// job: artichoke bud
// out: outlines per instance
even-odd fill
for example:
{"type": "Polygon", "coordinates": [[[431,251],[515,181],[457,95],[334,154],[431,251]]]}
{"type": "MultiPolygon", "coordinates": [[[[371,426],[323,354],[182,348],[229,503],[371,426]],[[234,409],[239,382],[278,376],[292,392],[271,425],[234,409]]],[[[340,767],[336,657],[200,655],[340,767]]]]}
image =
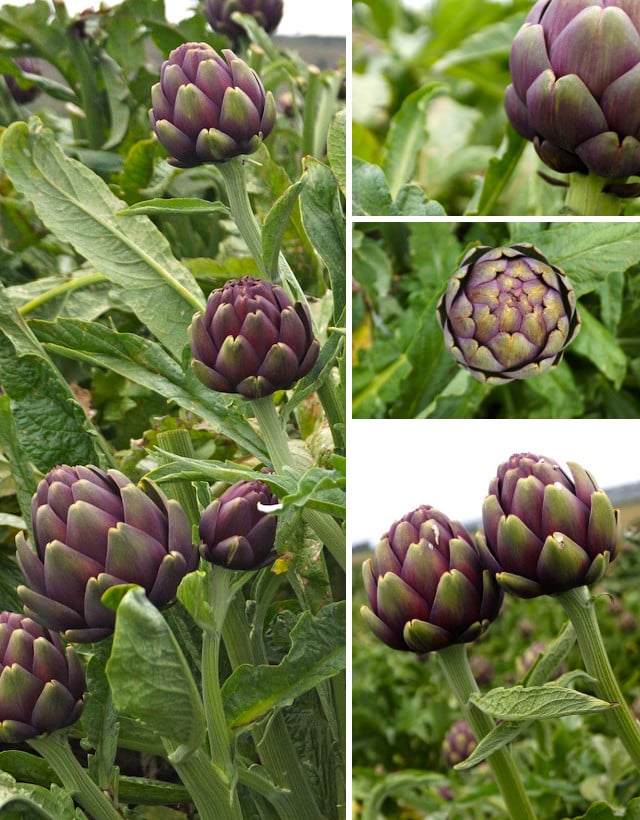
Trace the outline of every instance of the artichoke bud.
{"type": "Polygon", "coordinates": [[[232,14],[238,12],[253,16],[257,23],[268,33],[272,33],[277,27],[281,20],[283,12],[283,0],[205,0],[203,8],[204,16],[212,29],[236,40],[244,35],[244,29],[233,21],[232,14]]]}
{"type": "Polygon", "coordinates": [[[282,288],[267,281],[247,276],[237,280],[230,280],[220,289],[213,291],[208,298],[205,312],[196,314],[189,328],[190,345],[193,356],[192,366],[198,379],[208,387],[219,392],[236,393],[250,399],[256,399],[291,387],[311,370],[318,356],[319,344],[313,335],[310,313],[300,301],[293,303],[282,288]]]}
{"type": "Polygon", "coordinates": [[[271,92],[266,92],[258,75],[229,49],[223,49],[220,55],[208,43],[184,43],[172,51],[160,69],[160,81],[151,88],[152,107],[149,112],[151,127],[170,156],[168,162],[178,167],[191,167],[210,162],[224,162],[234,157],[255,152],[274,127],[276,116],[276,104],[271,92]]]}
{"type": "Polygon", "coordinates": [[[453,644],[470,642],[482,634],[497,615],[502,602],[502,593],[491,574],[484,568],[473,541],[464,527],[432,507],[423,505],[396,522],[377,544],[373,556],[363,564],[363,578],[369,605],[361,608],[362,615],[374,634],[382,641],[393,648],[423,653],[439,650],[453,644]]]}
{"type": "Polygon", "coordinates": [[[204,510],[200,519],[199,530],[202,542],[201,549],[202,557],[211,563],[235,570],[256,570],[270,565],[276,559],[275,542],[277,520],[275,516],[261,510],[258,505],[271,506],[279,501],[262,480],[239,481],[227,489],[204,510]]]}
{"type": "Polygon", "coordinates": [[[101,603],[101,596],[113,585],[137,584],[143,587],[152,603],[160,608],[171,601],[183,576],[196,569],[199,559],[197,548],[191,543],[191,527],[178,501],[168,500],[152,482],[145,482],[146,493],[117,470],[104,471],[94,466],[55,467],[40,482],[32,500],[32,527],[35,550],[30,547],[23,533],[16,535],[17,559],[28,584],[17,588],[27,614],[49,629],[63,633],[67,639],[80,642],[97,641],[112,633],[116,614],[101,603]]]}
{"type": "Polygon", "coordinates": [[[443,740],[441,748],[442,757],[448,766],[453,767],[465,760],[470,756],[477,746],[477,742],[473,732],[469,724],[464,720],[457,720],[450,728],[447,732],[443,740]]]}
{"type": "Polygon", "coordinates": [[[75,723],[82,713],[85,684],[84,672],[77,654],[71,646],[64,647],[59,638],[26,615],[4,611],[0,615],[0,743],[18,743],[44,733],[50,733],[75,723]]]}
{"type": "Polygon", "coordinates": [[[593,584],[602,577],[609,563],[618,554],[621,537],[617,511],[589,473],[578,465],[570,462],[566,471],[554,460],[531,454],[516,454],[498,468],[497,476],[492,480],[483,507],[484,538],[476,541],[488,568],[495,573],[499,584],[514,595],[525,598],[560,593],[580,586],[593,584]]]}
{"type": "Polygon", "coordinates": [[[514,40],[510,55],[511,84],[505,94],[506,113],[514,129],[533,144],[540,158],[552,169],[562,173],[591,172],[605,179],[621,179],[640,173],[640,122],[636,106],[628,104],[640,93],[640,4],[626,0],[590,0],[584,3],[573,0],[539,0],[529,14],[514,40]]]}
{"type": "Polygon", "coordinates": [[[465,255],[458,270],[453,274],[438,304],[437,313],[447,347],[454,359],[480,381],[495,384],[533,377],[556,366],[561,360],[563,352],[579,331],[580,324],[573,287],[563,272],[549,263],[541,251],[532,245],[525,243],[508,247],[491,248],[484,246],[476,247],[465,255]]]}
{"type": "MultiPolygon", "coordinates": [[[[3,76],[8,90],[14,100],[19,103],[24,104],[31,102],[40,94],[40,90],[34,82],[27,82],[26,78],[19,83],[17,78],[11,74],[4,74],[3,76]]],[[[41,69],[39,63],[35,60],[29,57],[18,57],[13,61],[24,73],[35,75],[41,75],[41,69]]]]}

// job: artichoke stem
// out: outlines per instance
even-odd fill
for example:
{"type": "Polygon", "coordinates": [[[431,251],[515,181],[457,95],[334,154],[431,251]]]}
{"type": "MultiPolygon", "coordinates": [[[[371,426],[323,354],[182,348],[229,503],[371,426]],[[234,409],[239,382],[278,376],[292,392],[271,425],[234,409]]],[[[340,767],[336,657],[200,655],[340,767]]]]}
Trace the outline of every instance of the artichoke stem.
{"type": "Polygon", "coordinates": [[[617,703],[608,712],[618,735],[638,770],[640,770],[640,725],[633,715],[624,697],[612,668],[604,645],[595,612],[594,602],[586,586],[582,586],[557,595],[559,601],[574,627],[586,670],[593,677],[597,680],[596,690],[599,697],[611,703],[617,703]]]}
{"type": "Polygon", "coordinates": [[[570,183],[565,204],[566,210],[571,214],[582,216],[619,216],[622,211],[622,200],[615,195],[603,193],[603,188],[610,181],[591,173],[587,175],[579,173],[572,173],[570,179],[570,183]]]}
{"type": "Polygon", "coordinates": [[[257,265],[262,276],[271,279],[273,271],[267,271],[264,262],[261,232],[260,227],[251,207],[246,185],[243,162],[241,157],[235,157],[225,162],[219,163],[217,167],[223,178],[225,185],[232,215],[238,229],[257,265]]]}
{"type": "Polygon", "coordinates": [[[66,734],[62,733],[55,733],[48,735],[43,735],[26,742],[43,757],[59,777],[66,790],[72,794],[79,805],[95,820],[122,820],[121,814],[117,810],[113,804],[89,776],[86,770],[82,767],[69,746],[66,734]]]}
{"type": "MultiPolygon", "coordinates": [[[[493,719],[469,703],[469,697],[479,690],[469,664],[465,644],[453,644],[437,652],[437,656],[447,680],[460,705],[466,719],[478,740],[484,737],[495,727],[493,719]]],[[[511,755],[506,747],[493,752],[487,759],[503,796],[508,812],[512,820],[535,820],[536,816],[524,788],[520,775],[511,755]]]]}
{"type": "Polygon", "coordinates": [[[294,468],[292,457],[283,424],[276,410],[272,394],[250,401],[266,446],[274,471],[282,474],[286,467],[294,468]]]}

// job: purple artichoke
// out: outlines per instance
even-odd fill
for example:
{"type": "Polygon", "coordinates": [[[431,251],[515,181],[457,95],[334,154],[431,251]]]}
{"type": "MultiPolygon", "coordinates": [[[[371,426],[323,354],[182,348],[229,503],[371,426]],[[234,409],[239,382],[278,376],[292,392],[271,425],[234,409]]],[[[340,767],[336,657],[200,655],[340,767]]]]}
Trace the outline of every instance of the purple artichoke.
{"type": "Polygon", "coordinates": [[[640,112],[634,101],[640,92],[640,4],[635,0],[538,0],[513,42],[510,59],[512,83],[506,91],[505,106],[508,117],[515,130],[533,143],[538,154],[547,165],[559,172],[590,172],[607,179],[617,179],[640,173],[640,112]]]}
{"type": "Polygon", "coordinates": [[[292,302],[281,287],[246,275],[241,279],[228,281],[223,287],[210,293],[204,315],[196,313],[189,328],[190,342],[194,359],[192,363],[197,377],[208,387],[219,392],[237,393],[253,400],[290,387],[310,371],[318,356],[319,343],[313,336],[310,314],[301,302],[292,302]]]}
{"type": "Polygon", "coordinates": [[[470,535],[460,523],[452,521],[433,507],[423,505],[396,522],[376,545],[373,557],[364,562],[363,569],[364,584],[370,607],[363,606],[361,612],[370,628],[379,639],[393,648],[423,653],[439,650],[453,644],[470,642],[483,633],[499,612],[503,595],[490,572],[484,569],[470,535]]]}
{"type": "MultiPolygon", "coordinates": [[[[40,94],[40,90],[35,83],[23,81],[19,83],[17,78],[11,74],[4,74],[3,76],[8,89],[11,95],[16,102],[23,104],[31,102],[40,94]]],[[[13,61],[24,73],[35,75],[41,75],[40,67],[37,61],[28,57],[18,57],[13,61]]]]}
{"type": "Polygon", "coordinates": [[[168,500],[151,482],[145,482],[145,492],[117,470],[104,471],[94,466],[64,466],[53,468],[40,482],[32,501],[32,528],[36,551],[32,550],[21,532],[16,537],[18,562],[29,584],[17,588],[26,613],[53,631],[63,632],[68,640],[86,642],[99,640],[112,633],[116,614],[101,603],[101,597],[108,588],[121,584],[137,584],[143,587],[150,599],[158,608],[172,601],[182,577],[197,568],[199,555],[191,540],[191,529],[184,512],[176,500],[168,500]]]}
{"type": "Polygon", "coordinates": [[[516,454],[499,466],[497,474],[492,480],[483,507],[484,540],[479,538],[477,542],[486,565],[496,575],[498,583],[509,592],[523,598],[559,593],[584,585],[591,585],[602,577],[608,564],[618,553],[621,538],[617,512],[589,472],[574,463],[569,463],[570,475],[551,459],[530,454],[516,454]]]}
{"type": "Polygon", "coordinates": [[[276,120],[276,104],[271,92],[266,92],[258,75],[229,49],[222,49],[222,57],[206,43],[185,43],[172,51],[161,67],[160,82],[151,87],[152,107],[149,113],[151,126],[169,155],[170,164],[180,167],[190,167],[209,162],[223,162],[237,156],[255,152],[264,138],[271,132],[276,120]]]}
{"type": "Polygon", "coordinates": [[[577,334],[580,325],[573,288],[562,271],[549,263],[545,256],[533,245],[521,244],[508,247],[492,248],[481,246],[469,251],[449,282],[438,304],[438,319],[444,333],[446,345],[454,359],[477,379],[492,384],[499,384],[515,379],[526,379],[552,368],[560,362],[564,350],[577,334]]]}
{"type": "Polygon", "coordinates": [[[205,0],[203,8],[204,15],[212,29],[234,39],[241,37],[244,33],[244,29],[232,20],[232,13],[237,12],[253,16],[258,24],[268,33],[274,32],[282,18],[283,10],[283,0],[205,0]]]}
{"type": "Polygon", "coordinates": [[[457,764],[467,759],[476,748],[477,742],[473,732],[469,724],[464,720],[457,720],[450,728],[444,738],[441,749],[442,755],[445,762],[448,766],[453,767],[457,764]]]}
{"type": "Polygon", "coordinates": [[[277,504],[278,499],[264,482],[257,480],[239,482],[231,486],[209,505],[201,515],[199,530],[202,541],[201,554],[207,561],[235,570],[250,570],[259,569],[272,563],[276,556],[274,547],[277,523],[276,517],[258,509],[258,504],[267,505],[277,504]]]}
{"type": "Polygon", "coordinates": [[[0,615],[0,743],[17,743],[44,733],[49,733],[75,723],[81,715],[85,688],[84,670],[73,647],[64,647],[59,638],[25,615],[3,611],[0,615]]]}

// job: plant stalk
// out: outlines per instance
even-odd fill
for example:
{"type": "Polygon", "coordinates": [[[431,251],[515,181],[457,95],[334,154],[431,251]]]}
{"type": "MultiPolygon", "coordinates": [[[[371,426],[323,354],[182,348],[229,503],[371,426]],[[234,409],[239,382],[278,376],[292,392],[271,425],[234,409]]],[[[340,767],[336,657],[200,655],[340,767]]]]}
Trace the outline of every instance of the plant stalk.
{"type": "Polygon", "coordinates": [[[565,204],[567,209],[573,214],[581,216],[619,216],[622,211],[622,202],[620,198],[614,195],[602,192],[608,181],[591,173],[587,175],[579,173],[572,173],[570,179],[570,183],[565,204]]]}
{"type": "Polygon", "coordinates": [[[594,602],[586,585],[557,595],[559,601],[574,627],[580,649],[587,672],[597,680],[596,689],[598,696],[604,700],[618,704],[611,708],[608,713],[619,737],[637,768],[640,770],[640,725],[633,715],[624,697],[610,663],[601,634],[595,612],[594,602]]]}
{"type": "MultiPolygon", "coordinates": [[[[465,644],[454,644],[438,652],[437,656],[449,684],[459,703],[466,718],[478,740],[484,737],[495,727],[495,722],[489,716],[469,703],[469,697],[479,690],[469,664],[465,644]]],[[[536,816],[524,788],[520,775],[511,755],[505,747],[490,754],[487,759],[503,796],[509,814],[512,820],[536,820],[536,816]]]]}
{"type": "Polygon", "coordinates": [[[257,220],[253,212],[247,191],[242,157],[234,157],[227,161],[216,165],[224,180],[232,215],[237,227],[251,254],[254,258],[262,275],[269,279],[269,274],[264,265],[261,230],[257,220]]]}
{"type": "Polygon", "coordinates": [[[122,820],[121,816],[113,804],[88,775],[87,771],[82,767],[70,748],[66,734],[60,732],[47,735],[43,735],[26,742],[40,754],[57,774],[65,788],[93,820],[122,820]]]}

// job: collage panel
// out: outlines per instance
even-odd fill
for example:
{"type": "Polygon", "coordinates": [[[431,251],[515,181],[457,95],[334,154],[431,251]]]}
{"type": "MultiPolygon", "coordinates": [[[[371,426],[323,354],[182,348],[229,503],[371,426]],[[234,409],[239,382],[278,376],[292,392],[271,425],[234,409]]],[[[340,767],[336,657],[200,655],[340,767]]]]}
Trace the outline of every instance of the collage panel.
{"type": "Polygon", "coordinates": [[[640,604],[640,484],[637,465],[640,424],[634,419],[355,420],[350,429],[349,535],[353,550],[352,619],[352,786],[353,818],[522,818],[554,820],[630,815],[640,803],[639,760],[640,713],[637,669],[640,604]]]}

